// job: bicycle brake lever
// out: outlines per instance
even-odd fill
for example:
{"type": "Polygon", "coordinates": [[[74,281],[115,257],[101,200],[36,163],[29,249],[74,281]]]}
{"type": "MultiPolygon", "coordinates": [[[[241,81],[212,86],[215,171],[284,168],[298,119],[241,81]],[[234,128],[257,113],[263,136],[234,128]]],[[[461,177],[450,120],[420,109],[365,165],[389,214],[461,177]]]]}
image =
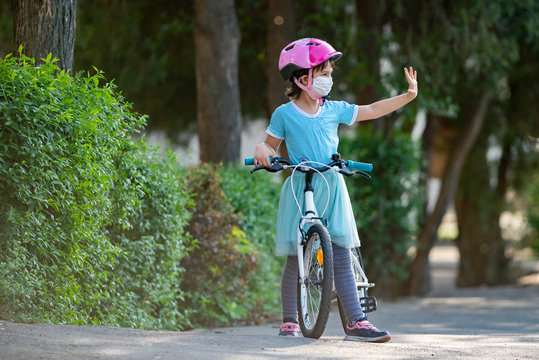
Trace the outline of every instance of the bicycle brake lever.
{"type": "Polygon", "coordinates": [[[254,173],[256,171],[266,169],[266,167],[262,166],[257,166],[250,170],[250,173],[254,173]]]}
{"type": "Polygon", "coordinates": [[[345,167],[346,168],[343,168],[339,169],[339,173],[340,173],[346,176],[352,176],[356,173],[355,171],[351,171],[351,170],[345,167]]]}
{"type": "Polygon", "coordinates": [[[362,171],[360,171],[358,170],[353,173],[358,174],[368,179],[369,180],[371,180],[371,176],[368,174],[362,171]]]}
{"type": "Polygon", "coordinates": [[[251,170],[250,173],[252,173],[259,170],[263,170],[263,169],[269,172],[276,172],[280,171],[284,169],[284,167],[278,163],[274,163],[270,166],[272,167],[258,166],[256,167],[251,170]]]}
{"type": "Polygon", "coordinates": [[[276,162],[274,163],[273,163],[271,167],[265,169],[268,171],[271,172],[277,172],[283,170],[284,168],[283,166],[276,162]]]}

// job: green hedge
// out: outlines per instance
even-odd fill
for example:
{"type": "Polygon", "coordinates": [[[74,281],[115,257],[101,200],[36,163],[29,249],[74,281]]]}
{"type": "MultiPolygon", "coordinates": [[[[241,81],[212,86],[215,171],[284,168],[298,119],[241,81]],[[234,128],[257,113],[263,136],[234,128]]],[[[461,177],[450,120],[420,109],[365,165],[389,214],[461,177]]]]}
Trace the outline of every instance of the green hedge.
{"type": "Polygon", "coordinates": [[[141,142],[132,142],[130,135],[143,129],[145,118],[133,112],[111,83],[98,86],[104,80],[102,74],[71,76],[60,71],[49,56],[42,65],[35,66],[34,60],[21,54],[19,58],[8,56],[0,62],[0,292],[1,315],[5,317],[76,324],[100,323],[142,327],[155,326],[172,328],[185,319],[174,302],[181,293],[178,285],[182,270],[177,264],[191,242],[182,229],[189,216],[183,189],[171,169],[172,159],[158,156],[141,142]]]}
{"type": "Polygon", "coordinates": [[[250,323],[258,323],[279,313],[280,307],[279,277],[282,269],[278,259],[274,256],[273,245],[275,229],[274,223],[278,199],[276,195],[279,185],[263,177],[250,176],[248,169],[239,169],[233,166],[224,167],[211,164],[202,164],[187,171],[187,188],[193,199],[195,208],[189,225],[187,229],[195,240],[195,249],[182,259],[181,266],[186,269],[181,286],[187,292],[181,306],[186,309],[191,326],[214,326],[228,324],[233,321],[240,321],[250,323]]]}
{"type": "Polygon", "coordinates": [[[281,314],[280,283],[281,275],[284,265],[285,258],[275,256],[275,230],[279,197],[281,186],[281,176],[260,171],[253,174],[249,174],[250,168],[229,166],[219,169],[223,179],[223,188],[230,200],[238,219],[238,225],[245,233],[250,242],[256,247],[258,254],[258,265],[256,271],[250,275],[250,291],[245,294],[245,302],[251,305],[246,317],[252,322],[260,323],[281,314]]]}
{"type": "Polygon", "coordinates": [[[173,154],[158,151],[141,140],[133,140],[132,135],[144,129],[145,117],[133,112],[112,83],[106,83],[101,73],[71,76],[60,71],[49,56],[40,66],[21,53],[18,58],[9,56],[0,61],[0,241],[0,317],[23,321],[40,321],[71,324],[97,324],[144,328],[177,329],[226,324],[236,321],[256,323],[279,312],[278,280],[282,266],[273,255],[273,232],[279,185],[262,176],[251,176],[246,169],[220,168],[209,165],[189,169],[181,168],[173,154]]]}
{"type": "MultiPolygon", "coordinates": [[[[128,225],[109,227],[109,238],[112,243],[121,248],[125,255],[120,258],[114,271],[120,285],[119,300],[122,312],[114,311],[115,317],[111,322],[122,326],[165,329],[173,330],[185,327],[189,322],[185,310],[179,306],[179,301],[186,295],[181,285],[184,270],[179,263],[192,249],[192,238],[184,231],[190,219],[191,199],[185,189],[186,185],[179,173],[176,157],[171,152],[162,153],[140,141],[134,143],[128,152],[131,156],[124,153],[119,162],[123,181],[117,188],[121,187],[121,191],[116,192],[125,195],[136,193],[141,194],[129,208],[128,225]]],[[[125,197],[120,196],[118,204],[125,204],[125,197]]],[[[120,210],[124,212],[127,208],[123,205],[120,210]]],[[[112,218],[118,216],[113,213],[112,218]]]]}

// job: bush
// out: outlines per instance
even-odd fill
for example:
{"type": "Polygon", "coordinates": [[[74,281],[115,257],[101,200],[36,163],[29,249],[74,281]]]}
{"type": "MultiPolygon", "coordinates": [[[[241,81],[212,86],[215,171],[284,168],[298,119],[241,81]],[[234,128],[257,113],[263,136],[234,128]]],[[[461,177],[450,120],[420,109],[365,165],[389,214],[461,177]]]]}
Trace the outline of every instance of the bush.
{"type": "Polygon", "coordinates": [[[188,228],[196,242],[195,249],[180,262],[186,270],[181,287],[186,293],[182,306],[188,314],[190,327],[223,325],[235,321],[240,321],[257,324],[280,313],[280,297],[279,286],[282,269],[282,260],[274,255],[275,222],[280,185],[271,180],[271,175],[259,173],[255,175],[249,174],[249,169],[232,166],[223,167],[203,163],[199,168],[190,168],[187,175],[188,181],[188,188],[193,200],[195,208],[188,228]]]}
{"type": "MultiPolygon", "coordinates": [[[[124,294],[121,312],[114,311],[115,318],[112,322],[122,326],[176,330],[185,326],[188,321],[184,311],[180,309],[178,302],[185,294],[180,287],[184,269],[180,267],[180,261],[192,248],[190,237],[184,232],[190,216],[191,200],[187,194],[175,156],[170,152],[163,154],[140,140],[131,147],[121,158],[120,171],[126,181],[117,188],[124,188],[116,193],[128,194],[138,190],[143,196],[139,197],[135,205],[118,209],[119,213],[129,211],[129,224],[112,227],[109,232],[111,241],[125,252],[115,269],[116,278],[120,285],[120,294],[124,294]]],[[[126,204],[124,200],[118,204],[126,204]]]]}
{"type": "Polygon", "coordinates": [[[249,291],[251,276],[249,276],[256,268],[258,254],[253,244],[247,239],[246,235],[238,226],[238,219],[228,198],[221,187],[222,179],[213,164],[202,164],[198,167],[190,168],[188,175],[188,190],[195,204],[188,230],[195,240],[195,248],[190,254],[182,259],[181,264],[186,270],[181,288],[187,292],[182,306],[187,312],[192,326],[212,326],[226,324],[235,319],[246,319],[249,304],[246,304],[244,295],[249,291]]]}
{"type": "Polygon", "coordinates": [[[158,327],[172,328],[185,321],[176,301],[182,295],[178,284],[182,273],[178,263],[187,250],[189,241],[182,231],[189,214],[185,206],[188,201],[182,185],[178,183],[173,159],[161,157],[140,142],[134,144],[129,135],[141,130],[146,118],[131,111],[131,107],[116,91],[112,82],[100,87],[103,77],[101,73],[85,76],[78,74],[72,77],[60,71],[49,56],[42,65],[35,66],[35,61],[21,54],[19,59],[8,56],[0,62],[0,272],[0,309],[2,316],[23,320],[34,320],[76,324],[94,323],[140,327],[158,327]]]}
{"type": "Polygon", "coordinates": [[[14,320],[41,321],[70,324],[95,324],[176,330],[180,328],[227,324],[237,320],[257,322],[277,312],[279,307],[278,283],[282,266],[273,254],[273,238],[279,186],[263,176],[250,176],[246,169],[224,168],[218,171],[208,164],[188,170],[180,168],[171,152],[165,154],[130,136],[143,128],[146,118],[133,112],[111,83],[98,84],[104,80],[102,74],[69,76],[56,67],[50,57],[37,67],[34,60],[20,54],[19,60],[9,56],[0,61],[0,265],[0,316],[14,320]]]}
{"type": "Polygon", "coordinates": [[[372,131],[364,131],[353,139],[341,139],[340,152],[347,159],[374,163],[371,182],[361,178],[348,179],[348,188],[351,198],[362,247],[362,252],[368,278],[378,284],[372,291],[379,295],[397,295],[400,291],[400,287],[409,276],[408,267],[411,260],[407,253],[410,248],[415,245],[418,228],[418,220],[422,214],[425,199],[423,187],[417,185],[422,182],[420,169],[421,159],[419,150],[407,134],[395,132],[390,139],[385,139],[381,133],[372,131]]]}
{"type": "Polygon", "coordinates": [[[275,256],[275,230],[278,204],[281,184],[276,182],[276,176],[265,172],[249,173],[250,168],[229,166],[219,169],[223,179],[222,188],[230,199],[235,212],[238,217],[238,225],[245,233],[247,238],[256,248],[259,255],[256,270],[250,281],[249,292],[245,294],[245,303],[249,305],[247,318],[250,322],[259,323],[266,319],[272,319],[281,312],[280,289],[280,280],[285,258],[275,256]]]}

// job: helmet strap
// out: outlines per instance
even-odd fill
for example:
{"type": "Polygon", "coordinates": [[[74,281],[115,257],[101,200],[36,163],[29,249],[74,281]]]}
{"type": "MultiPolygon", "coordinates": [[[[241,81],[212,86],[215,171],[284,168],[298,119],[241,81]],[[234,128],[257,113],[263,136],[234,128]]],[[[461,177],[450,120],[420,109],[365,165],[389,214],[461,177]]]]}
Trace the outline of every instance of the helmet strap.
{"type": "Polygon", "coordinates": [[[297,86],[301,88],[301,89],[305,91],[313,97],[313,98],[318,99],[320,107],[321,106],[322,106],[324,102],[324,99],[312,91],[313,75],[313,68],[309,68],[308,79],[308,85],[306,86],[302,84],[301,83],[297,78],[293,77],[293,79],[297,86]]]}

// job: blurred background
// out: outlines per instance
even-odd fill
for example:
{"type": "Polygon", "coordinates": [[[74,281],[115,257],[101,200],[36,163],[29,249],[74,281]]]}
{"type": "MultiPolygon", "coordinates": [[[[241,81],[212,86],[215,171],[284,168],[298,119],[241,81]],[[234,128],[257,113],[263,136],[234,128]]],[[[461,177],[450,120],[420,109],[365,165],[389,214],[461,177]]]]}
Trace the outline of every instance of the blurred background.
{"type": "MultiPolygon", "coordinates": [[[[108,82],[112,79],[137,112],[148,115],[146,131],[148,140],[162,143],[178,152],[178,162],[187,165],[201,161],[233,163],[252,154],[255,144],[263,140],[272,110],[287,100],[277,66],[279,52],[290,41],[304,37],[323,38],[344,54],[334,73],[332,98],[362,105],[407,91],[402,68],[411,65],[418,71],[419,97],[396,113],[342,131],[341,153],[345,158],[375,163],[373,184],[349,183],[350,192],[357,206],[358,226],[363,243],[370,274],[389,295],[429,293],[429,254],[434,245],[446,244],[457,248],[459,261],[455,283],[461,287],[512,283],[524,275],[538,271],[533,262],[539,251],[539,0],[428,1],[262,0],[207,0],[185,1],[143,0],[80,0],[76,2],[76,38],[71,71],[93,71],[93,66],[103,71],[108,82]]],[[[0,4],[0,56],[16,51],[13,18],[9,0],[0,4]]]]}

